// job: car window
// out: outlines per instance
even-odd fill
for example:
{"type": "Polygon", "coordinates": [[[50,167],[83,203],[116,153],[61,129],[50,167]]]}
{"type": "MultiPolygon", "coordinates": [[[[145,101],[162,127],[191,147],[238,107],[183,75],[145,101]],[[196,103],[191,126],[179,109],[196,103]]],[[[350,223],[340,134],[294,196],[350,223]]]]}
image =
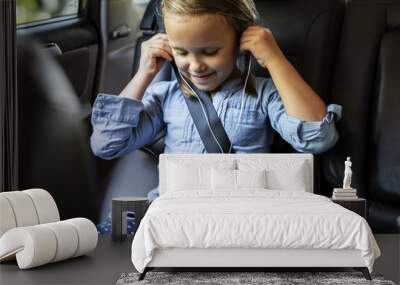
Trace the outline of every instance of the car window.
{"type": "Polygon", "coordinates": [[[83,0],[16,0],[16,10],[17,25],[31,23],[51,19],[56,19],[61,17],[70,16],[77,16],[79,12],[80,1],[85,1],[83,0]]]}

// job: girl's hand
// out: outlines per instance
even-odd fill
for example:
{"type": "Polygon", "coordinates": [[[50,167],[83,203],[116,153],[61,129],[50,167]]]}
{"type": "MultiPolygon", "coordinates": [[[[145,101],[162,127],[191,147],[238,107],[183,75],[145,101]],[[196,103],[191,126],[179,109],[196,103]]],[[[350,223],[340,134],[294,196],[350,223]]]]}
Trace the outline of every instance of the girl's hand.
{"type": "Polygon", "coordinates": [[[271,64],[284,58],[283,54],[276,42],[271,31],[267,28],[260,26],[256,26],[254,25],[247,28],[242,34],[240,44],[240,51],[250,51],[256,59],[261,66],[265,68],[268,68],[273,65],[271,64]]]}
{"type": "Polygon", "coordinates": [[[147,77],[153,78],[159,71],[166,60],[171,61],[173,60],[172,51],[171,47],[170,47],[167,35],[162,33],[158,33],[148,40],[143,42],[141,46],[141,54],[139,68],[138,73],[147,77]]]}

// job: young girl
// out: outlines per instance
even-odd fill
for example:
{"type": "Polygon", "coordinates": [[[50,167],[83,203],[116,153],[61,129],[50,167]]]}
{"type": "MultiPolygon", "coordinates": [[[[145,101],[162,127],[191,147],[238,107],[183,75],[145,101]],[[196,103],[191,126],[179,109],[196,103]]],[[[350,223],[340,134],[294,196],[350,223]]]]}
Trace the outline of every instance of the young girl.
{"type": "MultiPolygon", "coordinates": [[[[162,0],[161,8],[166,34],[157,34],[142,44],[140,66],[136,74],[119,96],[100,94],[97,98],[93,108],[92,122],[94,130],[91,139],[91,147],[96,155],[105,159],[113,159],[135,150],[149,143],[161,130],[166,129],[165,146],[164,153],[205,153],[205,148],[188,109],[184,96],[194,96],[183,80],[179,80],[150,83],[165,62],[174,60],[181,75],[199,89],[208,93],[236,153],[244,153],[269,152],[272,141],[272,127],[299,152],[321,153],[333,146],[339,138],[333,122],[341,117],[341,107],[337,105],[326,105],[307,84],[287,60],[279,48],[270,30],[255,24],[257,14],[254,3],[250,0],[162,0]],[[239,52],[250,52],[261,66],[267,69],[273,79],[251,76],[244,93],[243,89],[245,76],[237,69],[236,62],[239,52]],[[244,110],[240,116],[240,107],[244,110]]],[[[151,193],[153,198],[157,196],[157,189],[151,193]]]]}

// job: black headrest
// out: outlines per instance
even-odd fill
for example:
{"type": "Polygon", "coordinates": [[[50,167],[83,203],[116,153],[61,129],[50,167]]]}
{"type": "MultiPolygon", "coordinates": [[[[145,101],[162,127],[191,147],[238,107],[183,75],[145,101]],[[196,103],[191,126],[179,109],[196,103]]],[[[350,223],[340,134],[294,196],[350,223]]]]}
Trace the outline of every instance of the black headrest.
{"type": "Polygon", "coordinates": [[[140,24],[140,29],[143,31],[152,31],[165,32],[160,13],[160,1],[158,0],[151,0],[147,6],[147,7],[142,18],[142,20],[140,24]]]}

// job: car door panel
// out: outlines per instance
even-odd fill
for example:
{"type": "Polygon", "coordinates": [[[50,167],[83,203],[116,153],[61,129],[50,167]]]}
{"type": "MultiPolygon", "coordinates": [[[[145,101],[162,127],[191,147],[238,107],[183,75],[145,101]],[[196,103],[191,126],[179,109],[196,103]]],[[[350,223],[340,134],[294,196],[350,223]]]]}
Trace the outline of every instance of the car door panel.
{"type": "Polygon", "coordinates": [[[140,21],[144,12],[146,4],[145,2],[137,4],[136,1],[128,0],[111,0],[106,2],[106,21],[101,21],[102,25],[105,25],[101,36],[104,40],[106,47],[105,62],[103,66],[103,75],[100,84],[99,91],[112,94],[117,94],[121,92],[125,85],[129,82],[133,75],[133,68],[136,42],[141,33],[139,27],[140,21]],[[123,33],[118,33],[122,31],[123,33]]]}
{"type": "Polygon", "coordinates": [[[41,24],[20,27],[17,31],[18,40],[23,40],[23,35],[28,34],[32,35],[42,43],[44,48],[54,55],[74,87],[76,93],[82,103],[89,103],[92,95],[95,84],[95,76],[98,53],[98,36],[95,28],[88,20],[83,17],[70,19],[61,21],[55,21],[51,22],[47,21],[41,24]]]}

